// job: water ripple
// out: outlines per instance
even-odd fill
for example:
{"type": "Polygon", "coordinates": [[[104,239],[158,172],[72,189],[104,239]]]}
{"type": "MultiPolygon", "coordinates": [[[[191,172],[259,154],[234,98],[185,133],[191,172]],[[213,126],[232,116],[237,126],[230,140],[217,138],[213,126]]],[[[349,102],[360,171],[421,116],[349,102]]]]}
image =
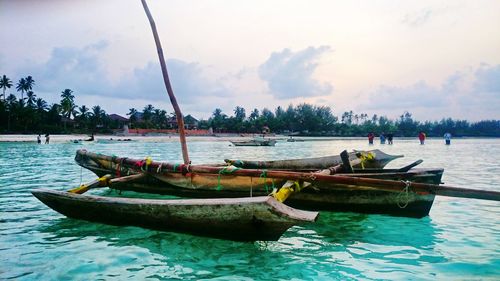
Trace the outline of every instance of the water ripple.
{"type": "MultiPolygon", "coordinates": [[[[41,145],[21,143],[0,143],[0,279],[27,280],[115,280],[131,279],[244,280],[428,280],[467,279],[496,280],[500,274],[500,207],[498,202],[437,197],[429,217],[418,219],[348,213],[321,213],[319,221],[315,224],[293,227],[277,242],[241,243],[131,227],[118,227],[69,219],[51,210],[31,196],[29,190],[39,188],[64,190],[96,177],[73,163],[75,150],[84,146],[68,144],[41,145]]],[[[290,157],[290,151],[294,152],[293,157],[311,157],[337,154],[344,149],[381,148],[388,153],[403,154],[407,157],[392,162],[389,167],[399,167],[410,163],[417,159],[424,159],[423,167],[445,167],[443,180],[446,184],[481,189],[498,190],[500,162],[490,157],[500,151],[500,141],[493,139],[468,139],[454,140],[452,146],[444,146],[441,140],[431,140],[423,147],[413,140],[396,140],[393,146],[368,146],[364,140],[344,140],[332,139],[331,141],[295,143],[279,142],[275,148],[240,148],[228,146],[228,142],[197,141],[189,143],[192,160],[196,163],[219,163],[223,158],[246,159],[274,159],[290,157]]],[[[135,142],[112,145],[97,144],[86,147],[92,151],[141,158],[147,157],[179,163],[182,159],[177,142],[135,142]]],[[[144,195],[128,192],[120,194],[100,189],[96,194],[140,197],[144,195]]]]}

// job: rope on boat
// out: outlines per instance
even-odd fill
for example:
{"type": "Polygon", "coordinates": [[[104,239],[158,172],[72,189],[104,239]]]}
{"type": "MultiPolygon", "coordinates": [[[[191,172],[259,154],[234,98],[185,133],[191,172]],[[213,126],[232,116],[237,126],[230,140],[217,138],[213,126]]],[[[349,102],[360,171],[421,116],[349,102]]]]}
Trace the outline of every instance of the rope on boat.
{"type": "MultiPolygon", "coordinates": [[[[67,191],[70,193],[73,193],[80,194],[85,192],[95,184],[92,183],[88,183],[90,184],[82,184],[78,187],[67,191]]],[[[106,175],[97,179],[98,186],[104,187],[105,186],[109,186],[109,181],[111,177],[110,175],[106,175]]]]}
{"type": "Polygon", "coordinates": [[[292,185],[287,185],[287,183],[282,187],[278,190],[275,187],[270,195],[274,197],[277,201],[282,202],[283,202],[294,192],[299,192],[303,188],[298,180],[295,180],[292,185]]]}
{"type": "MultiPolygon", "coordinates": [[[[264,169],[260,176],[258,177],[261,178],[264,180],[264,185],[266,193],[269,193],[269,190],[267,182],[267,170],[264,169]]],[[[276,189],[275,188],[274,178],[273,180],[272,178],[272,190],[276,189]]]]}
{"type": "Polygon", "coordinates": [[[123,166],[123,163],[127,157],[122,157],[124,158],[120,158],[120,160],[118,164],[117,163],[116,174],[117,177],[121,177],[122,170],[123,166]]]}
{"type": "Polygon", "coordinates": [[[144,170],[147,171],[148,171],[149,165],[153,164],[151,163],[153,162],[151,157],[149,156],[147,157],[146,157],[145,161],[145,165],[144,170]]]}
{"type": "Polygon", "coordinates": [[[411,181],[400,181],[402,182],[406,185],[405,186],[402,191],[398,194],[397,199],[397,203],[398,207],[402,209],[407,207],[409,203],[409,189],[411,185],[411,181]]]}
{"type": "Polygon", "coordinates": [[[177,172],[176,171],[179,166],[179,164],[174,164],[173,167],[173,172],[177,172]]]}
{"type": "Polygon", "coordinates": [[[113,165],[115,161],[118,157],[117,156],[113,154],[111,158],[111,161],[109,161],[110,166],[109,169],[111,170],[113,169],[113,165]]]}
{"type": "Polygon", "coordinates": [[[82,180],[83,170],[83,166],[79,166],[81,167],[80,174],[80,182],[79,186],[83,185],[82,184],[82,180]]]}
{"type": "Polygon", "coordinates": [[[234,172],[238,170],[240,170],[240,168],[232,166],[226,166],[219,170],[218,175],[218,183],[216,189],[218,191],[220,191],[223,187],[221,184],[221,176],[224,175],[232,174],[234,172]]]}
{"type": "MultiPolygon", "coordinates": [[[[173,166],[172,171],[175,172],[179,171],[180,172],[185,176],[189,173],[190,173],[190,164],[173,164],[173,166]]],[[[156,170],[159,172],[162,170],[156,170]]],[[[160,168],[161,167],[157,168],[160,169],[160,168]]],[[[161,163],[160,166],[162,165],[161,163]]]]}
{"type": "Polygon", "coordinates": [[[364,165],[366,162],[375,160],[376,154],[373,152],[358,152],[356,156],[361,160],[360,164],[362,169],[365,169],[364,165]]]}

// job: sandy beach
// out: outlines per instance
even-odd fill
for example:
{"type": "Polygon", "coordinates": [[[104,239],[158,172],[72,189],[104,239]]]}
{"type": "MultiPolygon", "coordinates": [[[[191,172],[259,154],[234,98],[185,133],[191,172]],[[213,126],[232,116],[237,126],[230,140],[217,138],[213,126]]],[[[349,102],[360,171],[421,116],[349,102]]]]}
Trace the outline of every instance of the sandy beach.
{"type": "MultiPolygon", "coordinates": [[[[148,142],[175,142],[179,141],[178,135],[159,135],[143,136],[131,135],[127,136],[105,135],[95,135],[95,140],[120,140],[129,139],[133,141],[148,142]]],[[[214,136],[187,136],[187,140],[190,142],[197,141],[212,141],[245,140],[253,138],[249,136],[242,137],[237,135],[224,134],[226,135],[214,136]]],[[[29,135],[17,134],[19,135],[0,135],[0,142],[36,142],[37,138],[37,134],[29,135]]],[[[90,135],[78,134],[73,134],[69,135],[50,135],[50,143],[61,143],[70,142],[74,140],[81,140],[88,139],[90,135]]],[[[271,136],[268,138],[277,139],[284,139],[288,137],[277,134],[276,136],[271,136]]],[[[42,134],[42,143],[45,143],[45,136],[42,134]]]]}

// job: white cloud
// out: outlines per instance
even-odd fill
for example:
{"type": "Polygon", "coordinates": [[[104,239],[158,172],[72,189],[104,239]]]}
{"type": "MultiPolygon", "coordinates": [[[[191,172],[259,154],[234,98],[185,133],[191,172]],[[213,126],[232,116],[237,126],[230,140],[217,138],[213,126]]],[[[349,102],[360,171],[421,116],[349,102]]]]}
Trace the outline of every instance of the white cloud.
{"type": "Polygon", "coordinates": [[[407,111],[412,112],[417,119],[422,120],[438,119],[448,117],[474,120],[500,118],[500,84],[500,65],[492,66],[483,64],[474,70],[457,71],[449,76],[438,86],[432,86],[423,80],[408,86],[380,86],[375,90],[367,94],[363,95],[367,101],[359,106],[358,110],[367,110],[374,113],[395,115],[407,111]]]}
{"type": "Polygon", "coordinates": [[[418,107],[438,107],[443,105],[445,101],[445,97],[439,91],[439,90],[430,86],[424,81],[419,81],[412,85],[404,87],[399,87],[382,85],[370,95],[369,102],[366,108],[373,109],[378,109],[382,110],[389,109],[406,109],[418,107]]]}
{"type": "Polygon", "coordinates": [[[401,21],[401,23],[402,23],[411,27],[417,27],[422,25],[429,21],[432,15],[433,15],[433,11],[429,8],[425,8],[414,12],[405,14],[405,15],[401,21]]]}
{"type": "MultiPolygon", "coordinates": [[[[36,81],[36,90],[48,93],[58,93],[67,88],[73,89],[75,96],[86,95],[101,96],[154,101],[165,100],[166,92],[159,63],[155,62],[149,62],[143,67],[134,68],[131,72],[123,76],[117,81],[111,81],[99,56],[101,51],[105,50],[108,45],[106,41],[101,41],[81,48],[67,47],[54,48],[48,60],[42,63],[25,65],[17,72],[18,76],[32,75],[36,81]]],[[[226,97],[230,94],[227,89],[222,83],[205,78],[205,68],[198,63],[190,62],[174,59],[169,59],[167,63],[170,79],[177,98],[181,103],[191,103],[198,98],[204,96],[226,97]]]]}
{"type": "Polygon", "coordinates": [[[259,70],[259,77],[266,82],[271,93],[275,97],[279,99],[284,99],[300,97],[325,96],[330,94],[333,90],[333,86],[328,83],[323,83],[314,79],[313,75],[318,65],[317,61],[321,55],[331,50],[330,46],[322,46],[317,48],[313,47],[309,47],[303,50],[294,53],[289,49],[285,49],[280,52],[273,52],[267,61],[260,65],[259,70]]]}
{"type": "Polygon", "coordinates": [[[477,92],[486,93],[490,93],[494,97],[498,98],[500,95],[500,65],[492,66],[485,64],[481,64],[481,66],[475,71],[475,75],[476,81],[474,85],[477,92]]]}

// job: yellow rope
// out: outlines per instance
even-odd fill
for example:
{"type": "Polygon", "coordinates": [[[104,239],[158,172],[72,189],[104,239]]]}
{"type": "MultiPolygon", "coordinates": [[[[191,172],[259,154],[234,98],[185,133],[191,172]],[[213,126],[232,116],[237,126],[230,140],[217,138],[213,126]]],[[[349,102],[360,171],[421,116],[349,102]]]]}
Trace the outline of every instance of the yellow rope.
{"type": "MultiPolygon", "coordinates": [[[[76,193],[78,194],[82,193],[86,191],[90,188],[89,184],[82,184],[78,187],[70,190],[68,192],[72,193],[76,193]]],[[[97,179],[98,183],[99,183],[98,186],[108,186],[109,184],[110,177],[107,175],[97,179]]]]}
{"type": "Polygon", "coordinates": [[[373,152],[361,152],[357,155],[360,160],[361,160],[360,164],[362,169],[365,169],[365,163],[375,160],[376,154],[373,152]]]}
{"type": "Polygon", "coordinates": [[[276,189],[275,188],[271,194],[276,200],[280,202],[284,202],[292,193],[296,192],[300,192],[300,191],[302,188],[299,182],[298,181],[294,181],[292,186],[285,186],[276,191],[276,189]]]}

